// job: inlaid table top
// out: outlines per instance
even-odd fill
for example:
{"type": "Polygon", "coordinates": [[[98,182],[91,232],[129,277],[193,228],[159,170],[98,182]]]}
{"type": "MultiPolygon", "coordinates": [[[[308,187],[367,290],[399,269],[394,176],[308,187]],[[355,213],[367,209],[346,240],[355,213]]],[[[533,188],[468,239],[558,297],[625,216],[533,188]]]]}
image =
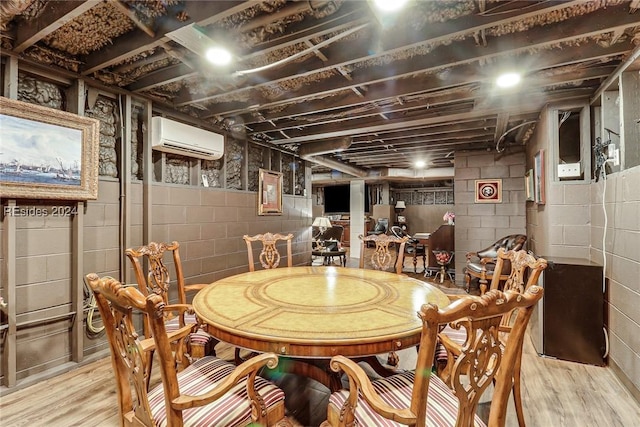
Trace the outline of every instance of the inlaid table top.
{"type": "Polygon", "coordinates": [[[309,266],[255,271],[224,278],[204,287],[194,298],[193,307],[212,335],[231,344],[257,351],[300,357],[322,358],[340,354],[350,357],[371,355],[413,346],[419,343],[422,326],[417,314],[421,304],[432,303],[442,307],[449,303],[448,297],[439,289],[422,281],[394,273],[352,268],[309,266]]]}

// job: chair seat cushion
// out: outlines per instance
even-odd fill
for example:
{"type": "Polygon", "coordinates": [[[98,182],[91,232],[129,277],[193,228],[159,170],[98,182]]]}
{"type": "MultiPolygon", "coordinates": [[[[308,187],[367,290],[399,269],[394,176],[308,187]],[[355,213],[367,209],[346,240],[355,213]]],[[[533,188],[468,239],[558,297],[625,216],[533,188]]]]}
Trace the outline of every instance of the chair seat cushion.
{"type": "MultiPolygon", "coordinates": [[[[247,426],[251,421],[251,409],[246,390],[246,379],[234,386],[234,387],[221,398],[206,406],[187,409],[183,411],[184,426],[247,426]]],[[[177,374],[178,383],[181,394],[186,395],[201,395],[211,390],[234,370],[235,366],[230,363],[212,356],[208,356],[197,360],[184,370],[177,374]]],[[[161,382],[149,392],[149,402],[152,415],[157,426],[162,427],[167,426],[166,412],[163,386],[161,382]]],[[[256,377],[256,389],[263,398],[267,409],[284,402],[284,392],[279,388],[261,377],[256,377]]]]}
{"type": "MultiPolygon", "coordinates": [[[[458,400],[450,389],[436,375],[432,375],[430,379],[427,408],[427,426],[455,426],[457,416],[458,400]]],[[[374,389],[387,404],[396,408],[409,408],[414,378],[414,371],[408,371],[388,377],[376,380],[372,382],[374,389]]],[[[386,427],[402,426],[402,424],[384,418],[374,412],[360,395],[355,413],[355,425],[363,427],[375,426],[386,427]]],[[[342,390],[331,395],[329,402],[338,412],[348,397],[348,391],[342,390]]],[[[475,426],[485,426],[484,422],[476,414],[475,419],[475,426]]]]}
{"type": "MultiPolygon", "coordinates": [[[[452,341],[459,346],[463,346],[466,340],[466,331],[464,328],[456,329],[451,327],[448,325],[439,333],[446,335],[452,341]]],[[[435,361],[447,363],[447,351],[442,343],[438,343],[436,348],[435,357],[435,361]]]]}
{"type": "Polygon", "coordinates": [[[474,273],[477,275],[480,275],[484,267],[485,270],[486,268],[487,275],[491,275],[495,266],[494,264],[490,263],[484,265],[480,263],[472,262],[468,262],[466,265],[465,272],[469,272],[474,273]]]}
{"type": "MultiPolygon", "coordinates": [[[[215,339],[215,338],[202,329],[198,329],[198,330],[190,334],[189,338],[190,344],[202,345],[206,345],[215,339]]],[[[179,327],[179,321],[178,317],[174,317],[165,323],[165,327],[167,332],[171,332],[176,331],[179,327]]],[[[195,324],[196,322],[195,315],[185,314],[185,324],[195,324]]]]}

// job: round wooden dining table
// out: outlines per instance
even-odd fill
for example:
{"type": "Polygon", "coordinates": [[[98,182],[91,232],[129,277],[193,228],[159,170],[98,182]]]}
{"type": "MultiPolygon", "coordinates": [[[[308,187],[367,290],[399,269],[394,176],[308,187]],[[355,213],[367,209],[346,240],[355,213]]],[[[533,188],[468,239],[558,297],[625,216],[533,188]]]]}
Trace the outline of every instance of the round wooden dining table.
{"type": "Polygon", "coordinates": [[[440,289],[422,281],[402,275],[382,271],[326,266],[301,266],[249,272],[224,278],[208,285],[198,292],[192,303],[197,316],[206,324],[209,333],[221,340],[236,346],[259,352],[270,352],[295,358],[328,358],[339,354],[349,357],[368,356],[415,346],[419,343],[422,324],[417,314],[422,304],[431,303],[443,307],[449,304],[449,299],[440,289]]]}

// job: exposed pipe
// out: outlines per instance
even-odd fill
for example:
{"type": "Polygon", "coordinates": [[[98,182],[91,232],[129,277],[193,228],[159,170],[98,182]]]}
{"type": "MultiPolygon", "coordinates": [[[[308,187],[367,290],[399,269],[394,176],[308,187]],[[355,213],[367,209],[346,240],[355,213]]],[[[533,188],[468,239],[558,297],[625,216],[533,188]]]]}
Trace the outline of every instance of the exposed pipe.
{"type": "Polygon", "coordinates": [[[298,153],[301,157],[306,156],[313,156],[344,151],[350,147],[352,143],[352,137],[345,137],[338,139],[303,144],[298,148],[298,153]]]}

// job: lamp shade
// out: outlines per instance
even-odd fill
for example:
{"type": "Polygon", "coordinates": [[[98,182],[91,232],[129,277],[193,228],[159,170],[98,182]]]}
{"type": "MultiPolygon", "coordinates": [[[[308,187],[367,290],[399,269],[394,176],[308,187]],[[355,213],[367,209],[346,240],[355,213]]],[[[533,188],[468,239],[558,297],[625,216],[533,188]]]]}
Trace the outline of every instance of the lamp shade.
{"type": "Polygon", "coordinates": [[[312,226],[317,227],[322,227],[327,228],[331,227],[331,223],[329,219],[326,217],[316,217],[313,222],[312,226]]]}
{"type": "Polygon", "coordinates": [[[404,209],[406,208],[405,201],[401,200],[398,200],[395,206],[395,209],[404,209]]]}

